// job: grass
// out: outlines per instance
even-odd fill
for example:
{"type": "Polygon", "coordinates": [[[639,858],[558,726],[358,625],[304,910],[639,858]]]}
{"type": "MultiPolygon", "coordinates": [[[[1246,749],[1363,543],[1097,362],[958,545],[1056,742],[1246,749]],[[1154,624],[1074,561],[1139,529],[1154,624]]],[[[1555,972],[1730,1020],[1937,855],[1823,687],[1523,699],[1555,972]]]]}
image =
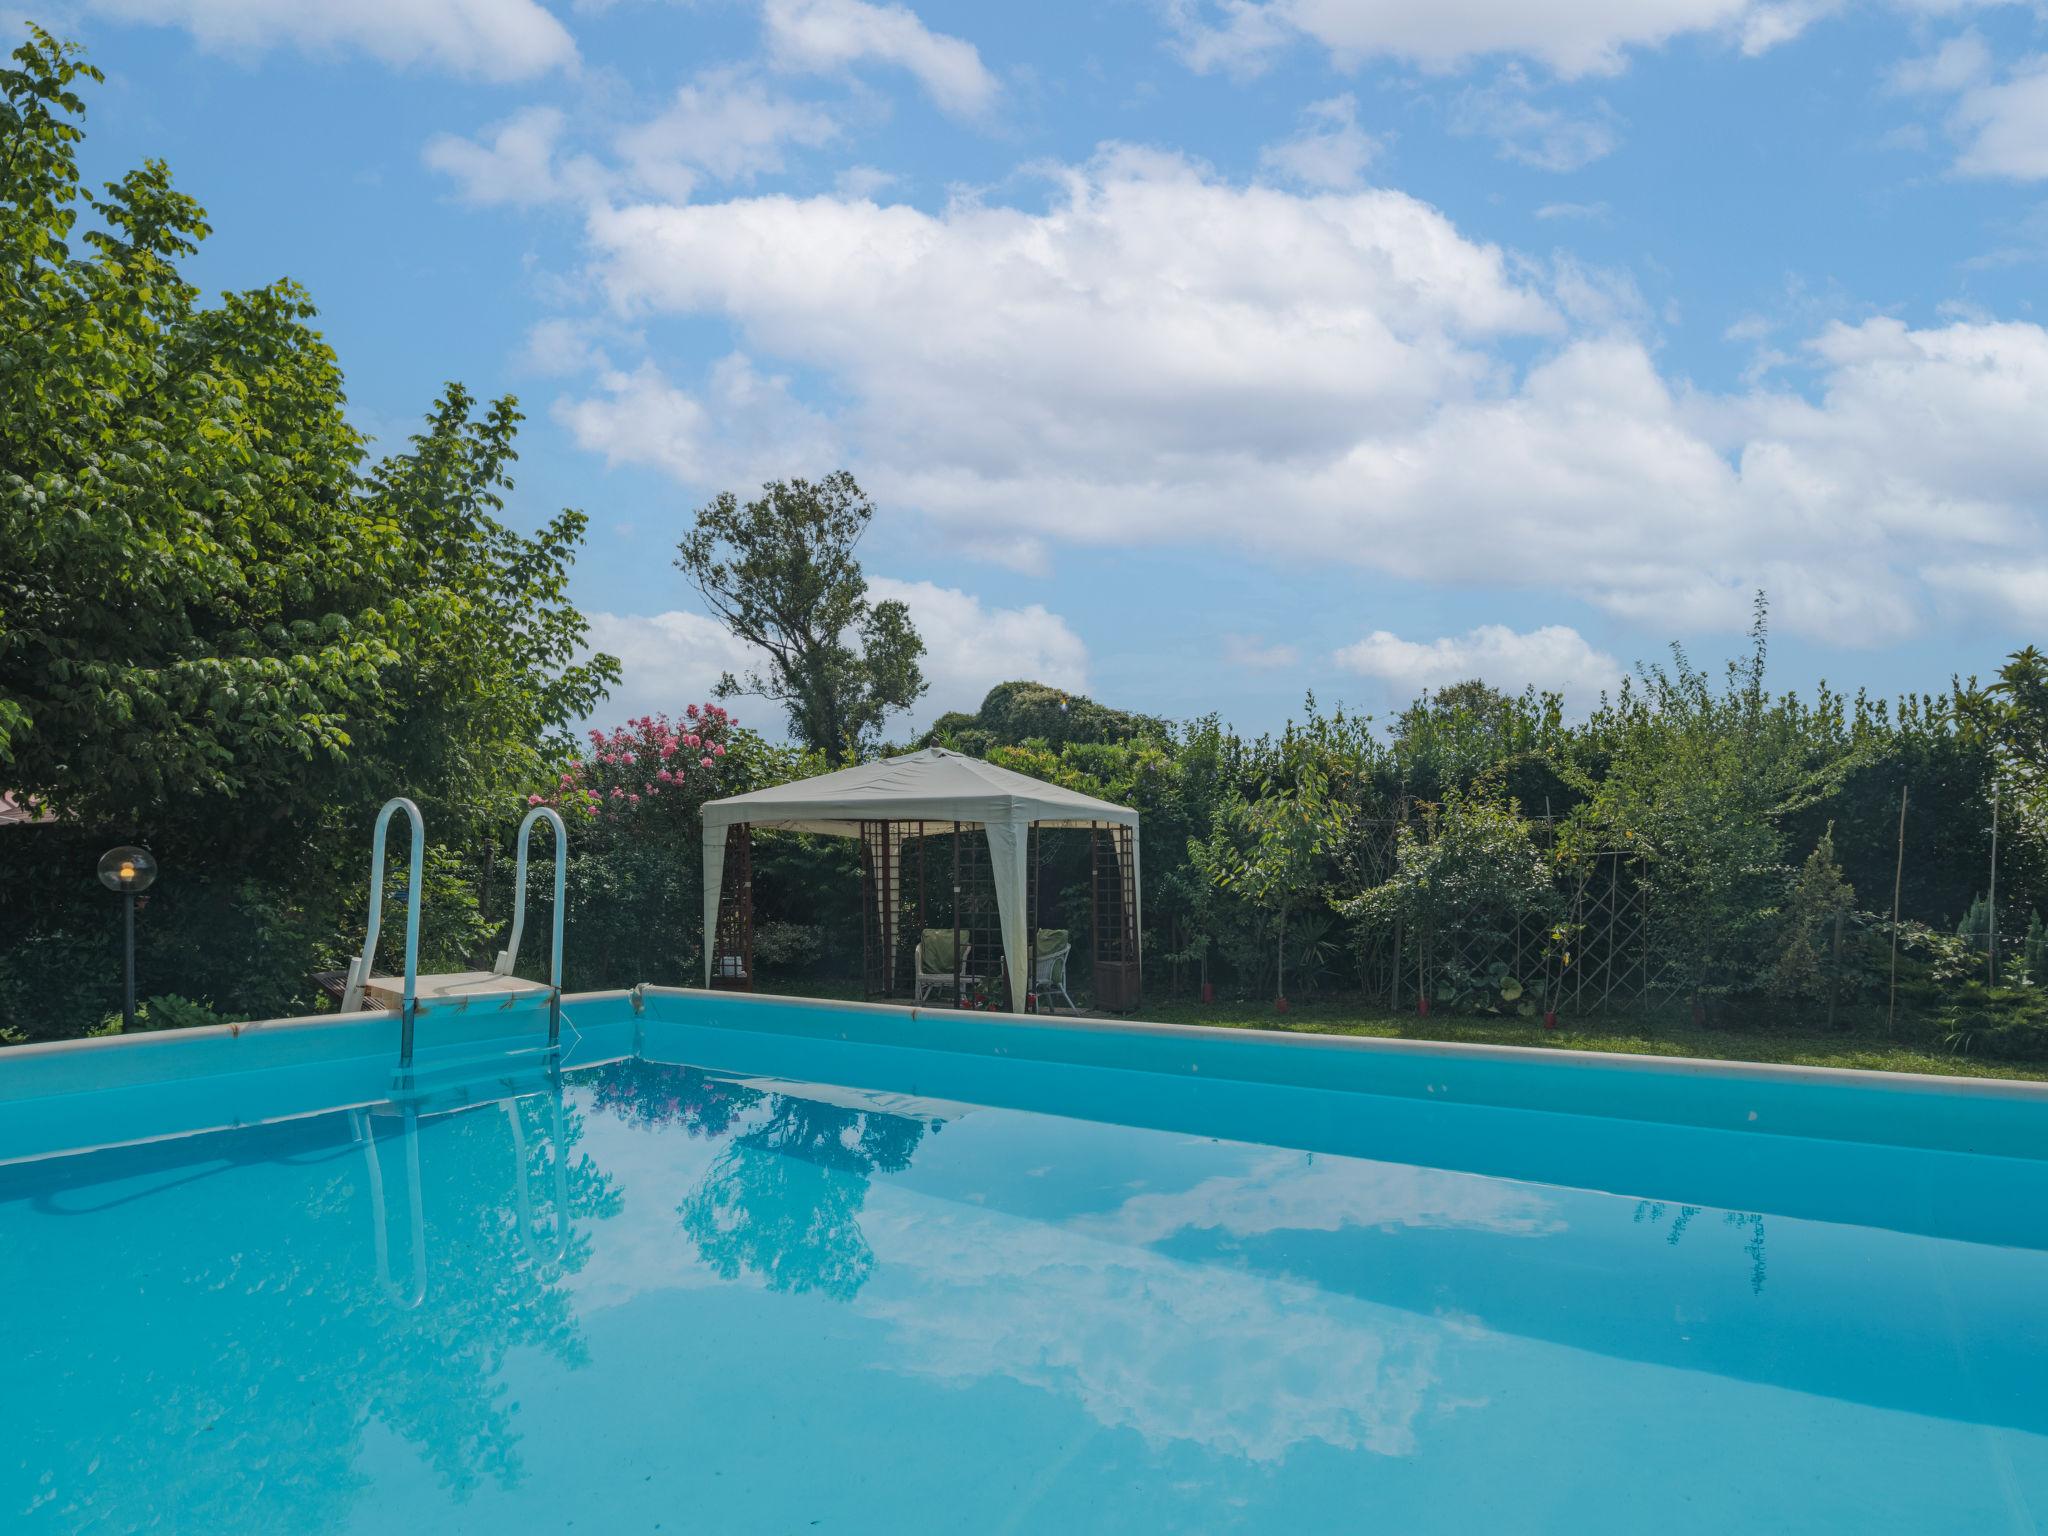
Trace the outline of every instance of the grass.
{"type": "Polygon", "coordinates": [[[1159,1022],[1432,1041],[1490,1044],[2007,1079],[2048,1080],[2048,1063],[1983,1059],[1955,1054],[1901,1029],[1900,1038],[1888,1041],[1864,1023],[1855,1034],[1769,1024],[1735,1027],[1698,1026],[1620,1015],[1561,1021],[1557,1030],[1545,1030],[1540,1020],[1484,1016],[1394,1014],[1353,997],[1331,996],[1293,1003],[1287,1014],[1276,1014],[1271,1004],[1228,1000],[1206,1005],[1183,999],[1147,1000],[1141,1016],[1159,1022]]]}
{"type": "MultiPolygon", "coordinates": [[[[1277,1014],[1270,1003],[1223,999],[1209,1005],[1185,998],[1148,998],[1136,1016],[1148,1021],[1227,1028],[1360,1036],[1422,1041],[1506,1045],[2003,1079],[2048,1080],[2048,1061],[2008,1061],[1961,1055],[1943,1048],[1925,1025],[1913,1025],[1902,1019],[1897,1039],[1884,1038],[1882,1012],[1858,1018],[1854,1033],[1762,1023],[1742,1027],[1700,1026],[1626,1014],[1562,1021],[1556,1030],[1544,1030],[1540,1020],[1490,1016],[1396,1013],[1344,994],[1326,994],[1293,1002],[1287,1014],[1277,1014]]],[[[763,984],[765,990],[805,996],[858,998],[855,984],[814,981],[763,984]]]]}

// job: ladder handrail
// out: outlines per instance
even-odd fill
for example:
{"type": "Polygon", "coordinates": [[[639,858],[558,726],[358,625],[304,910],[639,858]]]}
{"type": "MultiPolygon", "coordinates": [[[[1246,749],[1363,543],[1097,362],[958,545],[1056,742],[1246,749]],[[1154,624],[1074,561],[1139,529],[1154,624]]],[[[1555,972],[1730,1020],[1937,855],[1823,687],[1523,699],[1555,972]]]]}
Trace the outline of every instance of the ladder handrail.
{"type": "Polygon", "coordinates": [[[550,1094],[554,1204],[550,1238],[545,1251],[535,1239],[525,1137],[517,1099],[510,1098],[499,1101],[510,1126],[515,1166],[515,1197],[520,1241],[536,1267],[549,1263],[559,1264],[566,1260],[571,1232],[569,1220],[566,1141],[560,1081],[557,1077],[550,1094]]]}
{"type": "Polygon", "coordinates": [[[373,966],[380,930],[385,854],[389,825],[396,812],[403,809],[411,822],[411,840],[402,1004],[401,1067],[410,1068],[414,1026],[424,838],[423,817],[412,799],[396,796],[380,809],[374,826],[367,939],[361,956],[351,962],[342,1003],[342,1012],[356,1012],[361,1006],[362,995],[373,966]]]}
{"type": "Polygon", "coordinates": [[[372,1212],[374,1253],[380,1287],[390,1301],[406,1311],[419,1308],[426,1296],[426,1266],[417,1110],[409,1106],[403,1111],[401,1138],[404,1146],[408,1215],[408,1253],[411,1260],[410,1284],[402,1287],[393,1280],[390,1269],[388,1221],[383,1175],[370,1111],[360,1108],[350,1112],[355,1138],[364,1151],[372,1212]]]}
{"type": "Polygon", "coordinates": [[[553,826],[555,847],[552,925],[552,948],[549,973],[551,992],[549,1045],[559,1043],[567,857],[566,827],[557,810],[545,806],[530,810],[520,825],[517,842],[514,915],[507,947],[498,954],[492,973],[503,978],[512,975],[522,941],[527,897],[527,867],[531,830],[543,818],[553,826]]]}

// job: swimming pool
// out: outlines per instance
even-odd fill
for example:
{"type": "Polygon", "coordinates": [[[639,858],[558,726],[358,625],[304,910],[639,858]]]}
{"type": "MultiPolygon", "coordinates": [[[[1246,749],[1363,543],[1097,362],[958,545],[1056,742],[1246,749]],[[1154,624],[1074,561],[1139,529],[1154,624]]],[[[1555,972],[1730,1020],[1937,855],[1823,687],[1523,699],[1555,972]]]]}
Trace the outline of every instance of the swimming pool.
{"type": "Polygon", "coordinates": [[[394,1097],[389,1017],[248,1027],[0,1054],[1,1528],[31,1532],[988,1531],[2035,1531],[2048,1510],[2048,1095],[2033,1087],[853,1007],[647,989],[569,999],[559,1071],[531,1053],[536,1024],[518,1008],[424,1016],[418,1081],[394,1097]]]}

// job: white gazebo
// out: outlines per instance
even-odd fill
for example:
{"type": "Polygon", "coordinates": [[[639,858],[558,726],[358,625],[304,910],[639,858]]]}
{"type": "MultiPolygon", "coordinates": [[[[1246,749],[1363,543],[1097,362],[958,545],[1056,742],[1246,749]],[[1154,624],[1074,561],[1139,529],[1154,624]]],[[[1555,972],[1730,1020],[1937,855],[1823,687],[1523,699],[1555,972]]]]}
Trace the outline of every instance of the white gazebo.
{"type": "Polygon", "coordinates": [[[756,826],[861,839],[864,924],[870,991],[895,996],[901,967],[899,921],[910,891],[903,853],[916,845],[915,896],[923,912],[924,839],[951,836],[955,965],[960,950],[963,833],[984,831],[1012,1010],[1022,1011],[1036,945],[1032,889],[1032,841],[1036,828],[1088,828],[1094,848],[1094,939],[1097,1006],[1135,1009],[1140,996],[1138,812],[947,750],[932,748],[708,803],[703,808],[705,984],[750,987],[752,978],[751,829],[756,826]]]}

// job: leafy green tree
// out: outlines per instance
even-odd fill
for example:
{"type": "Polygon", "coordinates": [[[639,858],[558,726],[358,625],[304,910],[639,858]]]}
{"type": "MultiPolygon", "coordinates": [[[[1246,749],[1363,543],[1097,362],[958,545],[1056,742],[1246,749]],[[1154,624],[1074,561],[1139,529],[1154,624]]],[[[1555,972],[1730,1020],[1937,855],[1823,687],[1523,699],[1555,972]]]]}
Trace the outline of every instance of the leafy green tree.
{"type": "Polygon", "coordinates": [[[1994,683],[1980,688],[1973,685],[1959,694],[1957,712],[1994,743],[2003,758],[2030,786],[2038,788],[2048,777],[2048,655],[2030,645],[2010,655],[1994,683]]]}
{"type": "Polygon", "coordinates": [[[1675,646],[1672,668],[1651,667],[1588,725],[1601,739],[1602,771],[1575,770],[1586,799],[1568,830],[1567,849],[1626,848],[1641,852],[1656,957],[1673,969],[1698,1008],[1706,997],[1740,992],[1753,985],[1787,886],[1785,821],[1833,793],[1856,760],[1854,747],[1814,736],[1802,710],[1775,704],[1764,684],[1768,615],[1759,597],[1749,657],[1730,664],[1720,688],[1675,646]]]}
{"type": "Polygon", "coordinates": [[[1071,744],[1117,744],[1146,739],[1162,741],[1171,733],[1166,721],[1107,707],[1080,694],[1030,681],[1003,682],[990,689],[976,713],[949,712],[936,720],[924,741],[985,757],[994,746],[1017,747],[1035,741],[1057,750],[1071,744]]]}
{"type": "Polygon", "coordinates": [[[712,611],[735,636],[762,652],[768,667],[741,680],[728,673],[719,681],[718,697],[757,694],[784,706],[794,735],[809,748],[837,757],[873,744],[888,713],[909,708],[927,689],[918,662],[925,649],[901,601],[872,602],[855,551],[875,512],[850,473],[841,470],[814,484],[801,479],[767,483],[758,499],[743,503],[726,491],[696,512],[694,528],[678,545],[677,566],[691,579],[712,611]]]}
{"type": "Polygon", "coordinates": [[[109,841],[146,841],[165,864],[141,931],[151,988],[245,1014],[309,1002],[308,971],[335,965],[359,927],[365,833],[376,804],[398,792],[420,801],[436,844],[430,927],[452,950],[429,958],[471,964],[484,923],[475,911],[476,865],[618,670],[608,656],[580,658],[587,627],[565,592],[584,517],[566,510],[529,537],[500,521],[519,413],[509,398],[485,409],[451,385],[408,448],[365,470],[366,442],[346,421],[341,371],[304,292],[287,280],[206,304],[181,268],[209,232],[204,213],[154,161],[89,195],[79,183],[81,85],[100,77],[73,49],[34,29],[0,74],[0,784],[46,805],[58,821],[0,847],[0,1026],[54,1034],[86,1028],[104,1013],[113,934],[91,865],[109,841]]]}
{"type": "Polygon", "coordinates": [[[1325,877],[1324,856],[1344,834],[1345,808],[1330,796],[1325,777],[1309,769],[1290,790],[1272,790],[1255,800],[1237,799],[1221,808],[1209,840],[1189,846],[1190,860],[1216,885],[1236,890],[1271,920],[1276,964],[1276,999],[1284,1003],[1289,916],[1318,897],[1325,877]]]}

